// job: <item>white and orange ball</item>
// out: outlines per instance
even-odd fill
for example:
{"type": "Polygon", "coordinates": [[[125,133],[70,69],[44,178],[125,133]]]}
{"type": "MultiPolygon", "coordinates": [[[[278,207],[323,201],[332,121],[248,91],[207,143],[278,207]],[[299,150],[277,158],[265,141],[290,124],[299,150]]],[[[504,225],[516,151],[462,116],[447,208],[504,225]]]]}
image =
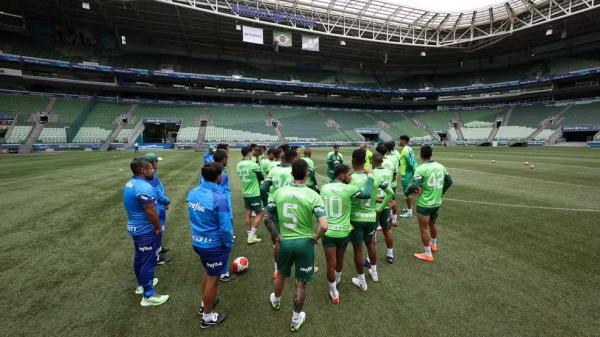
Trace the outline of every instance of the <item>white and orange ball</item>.
{"type": "Polygon", "coordinates": [[[249,265],[249,260],[245,257],[241,256],[243,257],[238,257],[233,261],[232,265],[232,269],[234,273],[241,273],[248,269],[249,265]]]}

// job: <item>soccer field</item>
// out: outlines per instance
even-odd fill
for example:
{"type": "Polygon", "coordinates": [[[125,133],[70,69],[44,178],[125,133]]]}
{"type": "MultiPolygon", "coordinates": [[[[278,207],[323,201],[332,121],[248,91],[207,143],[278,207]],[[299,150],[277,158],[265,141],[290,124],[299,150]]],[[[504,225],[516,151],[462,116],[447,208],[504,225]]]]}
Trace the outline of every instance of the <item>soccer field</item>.
{"type": "MultiPolygon", "coordinates": [[[[439,246],[435,264],[420,263],[411,255],[421,249],[416,218],[400,220],[394,231],[396,260],[392,266],[380,259],[378,284],[368,278],[369,290],[362,293],[349,282],[354,273],[351,247],[347,249],[339,306],[329,302],[322,246],[316,247],[319,272],[308,288],[306,304],[307,321],[298,334],[306,336],[581,336],[600,336],[600,151],[580,148],[434,148],[434,158],[446,166],[455,181],[441,208],[439,246]],[[536,165],[534,170],[523,164],[525,160],[536,165]]],[[[0,250],[1,318],[3,336],[280,336],[289,334],[293,283],[288,281],[280,312],[273,311],[267,301],[272,288],[273,257],[269,237],[263,225],[258,231],[264,242],[248,247],[243,226],[243,201],[234,167],[240,158],[239,149],[232,149],[229,161],[237,240],[232,256],[248,256],[251,269],[231,283],[220,285],[218,310],[231,315],[223,325],[200,332],[198,315],[201,269],[197,255],[192,251],[185,196],[198,183],[202,154],[195,152],[163,152],[158,173],[172,202],[164,242],[173,261],[157,268],[158,293],[172,295],[165,305],[142,309],[139,296],[133,294],[136,283],[132,267],[132,242],[126,231],[126,219],[121,198],[123,187],[130,176],[129,163],[134,153],[108,152],[63,153],[22,156],[0,156],[2,243],[0,250]]],[[[312,151],[321,184],[325,182],[325,155],[329,148],[312,151]]],[[[378,255],[385,257],[385,246],[379,233],[378,255]]],[[[350,162],[350,148],[343,150],[346,162],[350,162]]]]}

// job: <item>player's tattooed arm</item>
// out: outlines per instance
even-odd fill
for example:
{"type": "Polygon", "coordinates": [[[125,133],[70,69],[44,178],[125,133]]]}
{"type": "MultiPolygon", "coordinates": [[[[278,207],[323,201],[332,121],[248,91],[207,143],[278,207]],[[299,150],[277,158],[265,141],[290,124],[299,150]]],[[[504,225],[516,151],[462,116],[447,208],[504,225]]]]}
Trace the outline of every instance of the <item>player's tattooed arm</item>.
{"type": "Polygon", "coordinates": [[[254,170],[255,173],[258,181],[259,183],[265,179],[264,175],[263,175],[261,170],[259,169],[254,170]]]}
{"type": "Polygon", "coordinates": [[[367,184],[354,195],[353,197],[359,199],[370,199],[371,197],[371,192],[373,188],[373,185],[374,181],[372,177],[368,177],[367,184]]]}
{"type": "Polygon", "coordinates": [[[293,308],[295,312],[301,312],[305,301],[306,293],[306,282],[298,280],[296,280],[296,291],[294,299],[294,303],[293,308]]]}
{"type": "Polygon", "coordinates": [[[415,192],[415,191],[419,186],[422,179],[422,177],[420,176],[415,176],[412,181],[405,194],[407,197],[411,194],[415,192]]]}
{"type": "Polygon", "coordinates": [[[275,244],[280,241],[280,236],[275,224],[274,219],[277,213],[276,205],[272,202],[267,205],[266,210],[264,221],[265,226],[271,235],[271,237],[273,244],[275,244]]]}
{"type": "Polygon", "coordinates": [[[450,187],[453,183],[453,181],[450,175],[449,174],[445,174],[444,179],[444,183],[442,193],[442,195],[446,193],[446,192],[450,187]]]}
{"type": "Polygon", "coordinates": [[[272,183],[271,179],[268,177],[261,183],[260,187],[260,191],[261,197],[263,204],[267,204],[268,198],[268,193],[272,183]]]}

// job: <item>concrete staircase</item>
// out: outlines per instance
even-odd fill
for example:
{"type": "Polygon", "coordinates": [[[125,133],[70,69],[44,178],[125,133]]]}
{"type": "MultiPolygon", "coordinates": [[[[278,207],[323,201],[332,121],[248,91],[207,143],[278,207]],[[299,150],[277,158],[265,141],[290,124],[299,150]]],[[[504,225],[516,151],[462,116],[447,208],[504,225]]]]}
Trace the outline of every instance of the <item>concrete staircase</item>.
{"type": "MultiPolygon", "coordinates": [[[[110,144],[114,142],[115,139],[123,128],[125,124],[121,123],[121,119],[120,121],[121,116],[118,116],[116,120],[115,119],[116,126],[113,130],[109,136],[101,146],[99,149],[101,151],[106,151],[110,148],[110,144]]],[[[134,112],[137,109],[138,105],[136,104],[132,104],[125,115],[129,122],[134,112]]]]}
{"type": "Polygon", "coordinates": [[[502,125],[505,126],[509,125],[509,122],[512,115],[513,109],[514,108],[509,108],[508,110],[503,117],[503,120],[502,125]]]}
{"type": "Polygon", "coordinates": [[[272,123],[275,119],[270,109],[267,111],[268,117],[268,118],[265,122],[267,126],[270,126],[274,128],[274,130],[278,137],[280,142],[286,143],[287,141],[282,131],[281,127],[279,123],[277,123],[277,127],[273,127],[273,123],[272,123]]]}
{"type": "Polygon", "coordinates": [[[197,144],[196,147],[199,148],[204,144],[206,138],[207,126],[208,126],[210,121],[210,117],[208,111],[205,109],[201,118],[200,121],[205,120],[207,121],[207,125],[203,127],[200,122],[200,130],[198,134],[197,144]]]}
{"type": "MultiPolygon", "coordinates": [[[[541,122],[539,126],[532,134],[527,137],[527,141],[532,139],[545,129],[550,127],[553,126],[553,127],[560,126],[560,122],[562,121],[562,116],[572,108],[574,106],[572,104],[565,106],[556,116],[552,116],[545,119],[541,122]],[[554,117],[554,124],[553,122],[551,126],[550,120],[554,117]]],[[[549,137],[548,142],[555,135],[553,134],[549,137]]],[[[560,134],[556,139],[560,138],[560,134]]]]}
{"type": "Polygon", "coordinates": [[[18,153],[23,154],[28,154],[32,152],[33,145],[37,140],[43,129],[45,125],[41,123],[37,122],[35,126],[33,128],[24,144],[22,144],[19,148],[19,149],[18,153]]]}
{"type": "Polygon", "coordinates": [[[317,112],[325,121],[326,126],[330,128],[334,128],[345,138],[350,141],[352,141],[351,137],[344,132],[337,121],[333,120],[322,111],[318,110],[317,112]]]}

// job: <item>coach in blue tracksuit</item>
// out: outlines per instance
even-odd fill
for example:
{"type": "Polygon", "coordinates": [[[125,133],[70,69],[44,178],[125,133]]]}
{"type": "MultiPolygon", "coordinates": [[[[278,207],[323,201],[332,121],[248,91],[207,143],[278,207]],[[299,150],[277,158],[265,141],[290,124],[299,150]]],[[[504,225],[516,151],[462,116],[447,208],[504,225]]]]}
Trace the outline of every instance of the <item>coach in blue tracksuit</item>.
{"type": "Polygon", "coordinates": [[[208,149],[208,150],[203,157],[204,166],[205,165],[213,162],[213,157],[215,152],[215,148],[214,146],[210,146],[208,149]]]}
{"type": "MultiPolygon", "coordinates": [[[[158,157],[155,153],[149,152],[144,157],[153,165],[154,173],[151,179],[148,179],[148,181],[152,186],[156,195],[157,207],[159,217],[159,221],[161,225],[161,230],[163,238],[166,230],[166,212],[169,208],[170,200],[164,192],[164,188],[161,182],[158,177],[157,173],[158,169],[158,161],[163,159],[158,157]]],[[[158,264],[164,264],[170,260],[163,256],[169,249],[161,245],[159,252],[160,254],[158,264]]]]}
{"type": "Polygon", "coordinates": [[[147,180],[154,175],[154,168],[147,159],[141,157],[132,159],[130,166],[133,176],[125,186],[123,194],[124,207],[127,214],[127,230],[134,243],[134,270],[138,285],[135,294],[143,294],[141,306],[152,306],[161,305],[169,299],[169,295],[159,295],[155,292],[154,287],[158,281],[154,276],[161,239],[161,227],[156,206],[157,199],[153,188],[147,180]]]}
{"type": "Polygon", "coordinates": [[[203,182],[190,192],[187,197],[188,207],[192,238],[192,244],[195,251],[199,256],[206,271],[202,280],[202,317],[201,328],[207,328],[218,324],[227,318],[226,314],[213,312],[219,279],[221,275],[227,272],[228,259],[233,246],[233,228],[231,220],[231,212],[227,199],[219,186],[222,175],[222,166],[216,162],[203,166],[202,171],[203,182]]]}

